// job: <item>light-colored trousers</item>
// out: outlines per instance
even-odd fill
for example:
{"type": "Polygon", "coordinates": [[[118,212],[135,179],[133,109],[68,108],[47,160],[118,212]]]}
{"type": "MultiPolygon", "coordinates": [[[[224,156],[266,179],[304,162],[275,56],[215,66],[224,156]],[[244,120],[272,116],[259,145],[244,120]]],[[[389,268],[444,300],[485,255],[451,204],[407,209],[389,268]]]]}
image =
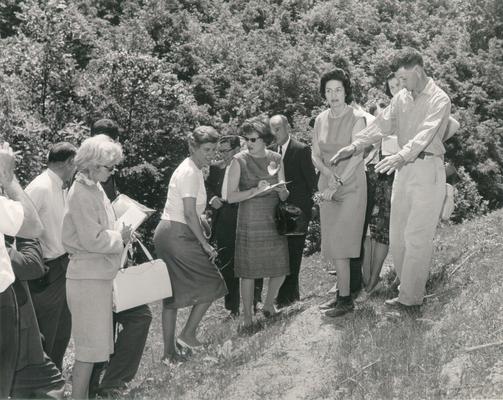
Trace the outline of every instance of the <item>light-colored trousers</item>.
{"type": "Polygon", "coordinates": [[[396,173],[393,185],[391,204],[390,227],[390,244],[394,265],[400,280],[399,295],[399,302],[405,305],[418,305],[422,304],[432,256],[434,236],[439,219],[445,195],[445,169],[442,157],[427,156],[407,164],[396,173]]]}

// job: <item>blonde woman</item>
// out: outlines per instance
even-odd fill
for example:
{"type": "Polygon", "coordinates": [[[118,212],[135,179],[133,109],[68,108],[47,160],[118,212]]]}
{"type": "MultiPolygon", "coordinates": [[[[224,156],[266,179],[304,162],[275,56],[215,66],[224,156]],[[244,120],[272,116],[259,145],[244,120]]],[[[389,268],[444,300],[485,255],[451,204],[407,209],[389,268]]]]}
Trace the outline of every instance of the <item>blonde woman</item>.
{"type": "Polygon", "coordinates": [[[77,175],[68,195],[67,209],[63,221],[63,244],[70,257],[66,278],[67,299],[72,321],[72,334],[75,346],[75,360],[72,379],[72,399],[88,398],[89,383],[94,363],[108,361],[113,349],[112,282],[120,267],[121,254],[131,235],[131,227],[116,228],[113,209],[99,182],[105,182],[114,171],[116,166],[123,158],[121,146],[105,135],[98,135],[84,141],[78,150],[75,159],[77,175]]]}

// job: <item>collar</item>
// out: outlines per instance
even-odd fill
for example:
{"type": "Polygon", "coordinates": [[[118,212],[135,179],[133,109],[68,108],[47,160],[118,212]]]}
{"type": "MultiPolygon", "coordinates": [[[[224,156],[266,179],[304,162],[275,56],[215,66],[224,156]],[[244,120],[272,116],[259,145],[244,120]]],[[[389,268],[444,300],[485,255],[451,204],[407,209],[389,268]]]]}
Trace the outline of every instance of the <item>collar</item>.
{"type": "Polygon", "coordinates": [[[289,134],[287,141],[281,146],[282,148],[282,150],[283,158],[287,150],[291,140],[291,136],[289,134]]]}
{"type": "Polygon", "coordinates": [[[85,176],[82,172],[78,172],[75,177],[75,181],[79,182],[88,186],[97,186],[97,182],[95,182],[89,178],[85,176]]]}
{"type": "Polygon", "coordinates": [[[427,81],[427,82],[425,86],[421,92],[419,93],[417,97],[423,96],[423,95],[427,96],[431,96],[433,93],[435,89],[435,84],[432,78],[428,76],[427,81]]]}
{"type": "Polygon", "coordinates": [[[47,174],[51,180],[52,181],[57,185],[57,187],[62,189],[64,183],[60,177],[53,171],[49,168],[45,171],[47,171],[47,174]]]}

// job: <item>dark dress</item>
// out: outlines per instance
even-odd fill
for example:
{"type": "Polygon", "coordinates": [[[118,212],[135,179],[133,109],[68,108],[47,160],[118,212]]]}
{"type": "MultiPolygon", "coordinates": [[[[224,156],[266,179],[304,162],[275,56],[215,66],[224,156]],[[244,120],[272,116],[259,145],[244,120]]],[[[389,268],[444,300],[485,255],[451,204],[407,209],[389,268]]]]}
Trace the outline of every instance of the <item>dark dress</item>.
{"type": "MultiPolygon", "coordinates": [[[[268,277],[277,277],[288,275],[290,271],[289,264],[288,243],[286,237],[279,235],[277,231],[274,219],[276,207],[279,202],[277,191],[271,191],[266,194],[249,199],[241,202],[239,207],[236,236],[235,269],[236,276],[241,278],[252,279],[268,277]]],[[[266,180],[271,184],[278,183],[277,174],[271,177],[266,169],[271,162],[281,163],[281,156],[277,153],[267,150],[265,157],[260,158],[254,157],[247,151],[242,151],[234,157],[240,165],[240,175],[239,190],[243,191],[257,186],[260,180],[266,180]]]]}
{"type": "MultiPolygon", "coordinates": [[[[394,178],[394,174],[388,175],[386,174],[376,173],[373,169],[368,171],[369,179],[371,179],[375,185],[374,204],[369,223],[370,237],[377,242],[387,245],[389,245],[389,235],[390,219],[391,199],[392,187],[394,178]]],[[[384,159],[381,155],[380,160],[384,159]]]]}

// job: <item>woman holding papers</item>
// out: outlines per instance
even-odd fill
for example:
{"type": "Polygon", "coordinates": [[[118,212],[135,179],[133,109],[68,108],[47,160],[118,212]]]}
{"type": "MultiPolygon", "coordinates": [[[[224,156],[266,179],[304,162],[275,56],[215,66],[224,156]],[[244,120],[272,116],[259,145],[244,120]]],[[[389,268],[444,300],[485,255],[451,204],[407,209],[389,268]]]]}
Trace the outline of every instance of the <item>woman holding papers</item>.
{"type": "Polygon", "coordinates": [[[225,295],[227,290],[223,279],[214,263],[217,253],[205,237],[201,228],[200,217],[206,206],[206,193],[202,168],[208,166],[214,158],[216,146],[219,136],[215,129],[209,126],[202,126],[195,129],[188,137],[190,155],[176,169],[170,179],[166,203],[161,220],[155,231],[154,242],[157,255],[165,261],[170,274],[173,296],[164,300],[162,319],[164,347],[163,363],[167,364],[180,358],[177,347],[194,349],[203,346],[196,336],[197,327],[213,301],[225,295]],[[175,341],[177,309],[189,306],[193,307],[184,327],[175,341]]]}
{"type": "Polygon", "coordinates": [[[323,200],[320,206],[321,236],[321,248],[323,257],[333,262],[337,273],[338,294],[335,308],[326,311],[327,316],[340,316],[352,311],[354,307],[350,292],[350,258],[356,258],[360,255],[366,205],[366,179],[362,154],[347,159],[334,166],[330,166],[329,160],[341,148],[351,143],[355,134],[365,127],[365,118],[363,113],[350,106],[353,100],[350,78],[346,71],[337,68],[321,76],[320,93],[330,107],[318,115],[315,122],[312,146],[313,163],[320,172],[318,187],[322,195],[323,200]]]}
{"type": "Polygon", "coordinates": [[[286,237],[278,235],[274,219],[276,207],[280,200],[285,201],[289,194],[285,184],[270,187],[284,180],[284,171],[280,155],[265,148],[273,139],[269,126],[268,119],[255,118],[245,121],[241,128],[241,133],[247,142],[247,149],[235,155],[230,165],[228,185],[228,203],[240,202],[237,224],[235,259],[235,275],[241,279],[241,290],[243,302],[244,330],[249,332],[253,327],[252,314],[254,287],[254,279],[269,277],[268,291],[263,310],[264,316],[269,317],[278,313],[274,306],[275,299],[286,275],[289,274],[289,266],[288,245],[286,237]]]}
{"type": "Polygon", "coordinates": [[[114,350],[112,308],[112,282],[120,267],[121,255],[131,236],[130,226],[115,227],[115,216],[111,205],[99,182],[107,181],[117,165],[123,158],[121,146],[105,135],[97,135],[84,141],[76,153],[75,162],[78,172],[68,195],[67,208],[64,216],[62,229],[63,245],[70,257],[66,278],[67,301],[71,313],[72,331],[75,347],[75,362],[72,376],[72,399],[87,398],[90,378],[94,363],[108,361],[110,355],[114,350]]]}

